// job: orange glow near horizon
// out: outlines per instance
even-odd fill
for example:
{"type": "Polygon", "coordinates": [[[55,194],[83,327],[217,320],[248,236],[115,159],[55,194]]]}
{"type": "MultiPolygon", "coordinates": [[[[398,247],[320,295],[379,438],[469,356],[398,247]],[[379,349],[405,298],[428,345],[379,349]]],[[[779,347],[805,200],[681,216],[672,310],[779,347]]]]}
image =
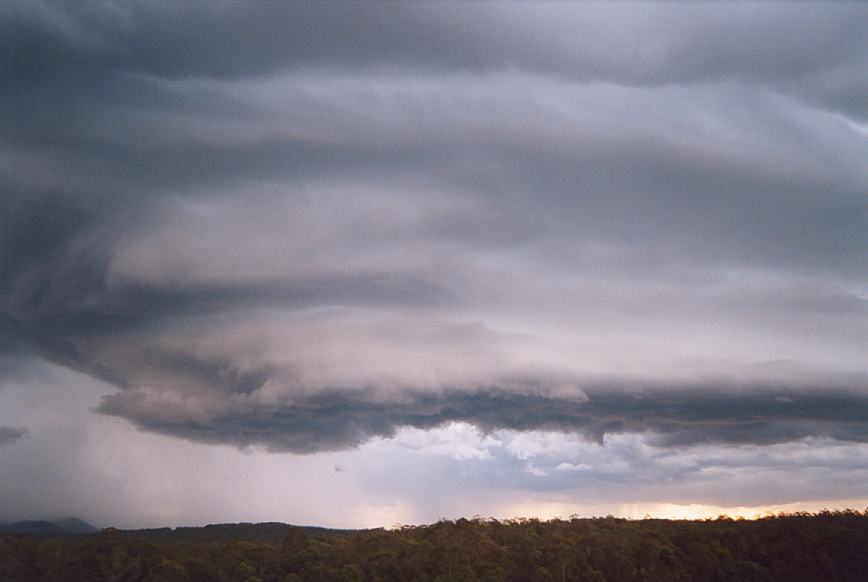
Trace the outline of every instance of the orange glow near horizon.
{"type": "MultiPolygon", "coordinates": [[[[811,501],[752,506],[727,506],[708,504],[646,503],[598,504],[576,504],[548,501],[535,502],[530,500],[507,506],[500,510],[480,517],[493,517],[500,520],[519,518],[536,518],[540,520],[601,517],[608,516],[636,520],[648,518],[680,520],[699,520],[714,519],[723,516],[735,519],[757,519],[783,513],[807,512],[816,513],[826,510],[853,510],[862,511],[868,509],[868,499],[846,499],[839,500],[811,501]]],[[[355,521],[350,527],[369,528],[383,527],[389,529],[404,525],[421,525],[438,521],[434,519],[418,519],[418,515],[410,505],[400,502],[389,504],[360,506],[355,512],[355,521]]],[[[453,520],[480,516],[462,515],[452,515],[445,518],[453,520]]]]}
{"type": "Polygon", "coordinates": [[[541,519],[568,518],[572,516],[583,518],[610,516],[631,519],[642,519],[647,517],[665,519],[683,519],[692,520],[713,519],[724,515],[733,518],[756,519],[781,513],[808,512],[815,513],[824,510],[837,510],[852,509],[861,511],[868,508],[868,499],[810,501],[781,504],[750,506],[727,506],[707,504],[647,503],[608,504],[593,504],[581,505],[552,502],[519,504],[508,508],[505,514],[524,517],[536,517],[541,519]]]}

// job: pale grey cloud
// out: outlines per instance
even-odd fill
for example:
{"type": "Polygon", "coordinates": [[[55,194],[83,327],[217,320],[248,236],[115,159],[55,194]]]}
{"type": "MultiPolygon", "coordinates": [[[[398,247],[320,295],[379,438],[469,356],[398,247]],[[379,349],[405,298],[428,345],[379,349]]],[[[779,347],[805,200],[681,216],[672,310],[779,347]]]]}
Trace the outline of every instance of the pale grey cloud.
{"type": "Polygon", "coordinates": [[[27,430],[22,428],[16,428],[5,426],[0,426],[0,446],[5,446],[14,443],[28,433],[27,430]]]}

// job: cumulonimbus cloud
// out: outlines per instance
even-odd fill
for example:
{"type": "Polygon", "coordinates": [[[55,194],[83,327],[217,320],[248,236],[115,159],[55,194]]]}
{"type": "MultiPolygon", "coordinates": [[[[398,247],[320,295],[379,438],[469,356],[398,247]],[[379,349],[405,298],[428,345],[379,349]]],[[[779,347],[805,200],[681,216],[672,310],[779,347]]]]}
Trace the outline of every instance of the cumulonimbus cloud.
{"type": "Polygon", "coordinates": [[[65,8],[36,3],[4,8],[2,40],[10,59],[0,93],[5,112],[0,217],[0,362],[20,362],[27,353],[98,377],[118,388],[96,408],[147,429],[198,441],[299,452],[344,449],[408,426],[424,428],[459,420],[485,429],[576,431],[598,441],[609,433],[642,432],[661,447],[702,443],[773,443],[816,435],[862,442],[866,433],[864,357],[868,316],[868,175],[865,171],[866,10],[860,6],[785,8],[656,7],[554,11],[516,7],[410,6],[229,5],[194,13],[171,5],[65,8]],[[308,32],[329,24],[332,42],[308,32]]]}

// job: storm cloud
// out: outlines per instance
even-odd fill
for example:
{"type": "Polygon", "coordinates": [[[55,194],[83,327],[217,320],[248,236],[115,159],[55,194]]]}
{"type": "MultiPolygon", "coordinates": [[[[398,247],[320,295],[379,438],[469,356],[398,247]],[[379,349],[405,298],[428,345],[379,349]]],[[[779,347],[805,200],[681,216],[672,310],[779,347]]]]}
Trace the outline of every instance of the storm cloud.
{"type": "Polygon", "coordinates": [[[709,390],[707,385],[694,390],[628,393],[609,390],[592,395],[580,402],[549,396],[504,393],[494,387],[474,392],[405,394],[400,401],[382,401],[368,394],[325,392],[296,401],[290,406],[263,407],[234,401],[229,406],[221,402],[221,411],[207,410],[208,402],[138,389],[104,397],[99,411],[124,417],[141,427],[203,443],[231,442],[240,446],[263,445],[273,451],[315,452],[353,447],[374,437],[393,437],[399,427],[433,428],[453,422],[468,422],[485,431],[499,430],[572,432],[603,444],[607,434],[649,433],[654,446],[686,446],[702,444],[772,444],[814,437],[824,437],[860,443],[868,442],[868,396],[837,392],[791,394],[783,396],[768,392],[741,394],[709,390]]]}
{"type": "Polygon", "coordinates": [[[428,429],[462,421],[483,430],[562,431],[604,443],[607,435],[642,434],[656,447],[751,443],[767,445],[815,437],[862,443],[868,440],[868,196],[868,60],[868,9],[860,5],[633,5],[599,6],[241,3],[207,5],[5,3],[0,14],[2,131],[0,187],[0,359],[3,376],[43,360],[90,375],[116,387],[94,409],[148,430],[200,442],[306,453],[346,449],[411,427],[428,429]]]}

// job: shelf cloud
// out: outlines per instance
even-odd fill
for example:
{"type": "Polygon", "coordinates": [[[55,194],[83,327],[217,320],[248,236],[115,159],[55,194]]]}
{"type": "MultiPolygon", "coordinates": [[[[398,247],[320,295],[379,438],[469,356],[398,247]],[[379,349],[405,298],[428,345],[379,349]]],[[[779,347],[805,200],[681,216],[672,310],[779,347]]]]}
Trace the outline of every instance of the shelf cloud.
{"type": "MultiPolygon", "coordinates": [[[[814,437],[861,443],[868,441],[868,370],[868,168],[867,10],[861,5],[615,6],[263,4],[88,3],[64,6],[36,2],[5,5],[0,13],[3,145],[0,149],[0,360],[4,376],[49,361],[104,381],[115,388],[94,409],[146,430],[193,441],[298,453],[342,450],[413,427],[427,430],[457,421],[488,431],[561,431],[603,443],[608,435],[641,434],[654,446],[675,448],[713,444],[774,444],[814,437]]],[[[0,445],[22,435],[0,427],[0,445]]]]}

